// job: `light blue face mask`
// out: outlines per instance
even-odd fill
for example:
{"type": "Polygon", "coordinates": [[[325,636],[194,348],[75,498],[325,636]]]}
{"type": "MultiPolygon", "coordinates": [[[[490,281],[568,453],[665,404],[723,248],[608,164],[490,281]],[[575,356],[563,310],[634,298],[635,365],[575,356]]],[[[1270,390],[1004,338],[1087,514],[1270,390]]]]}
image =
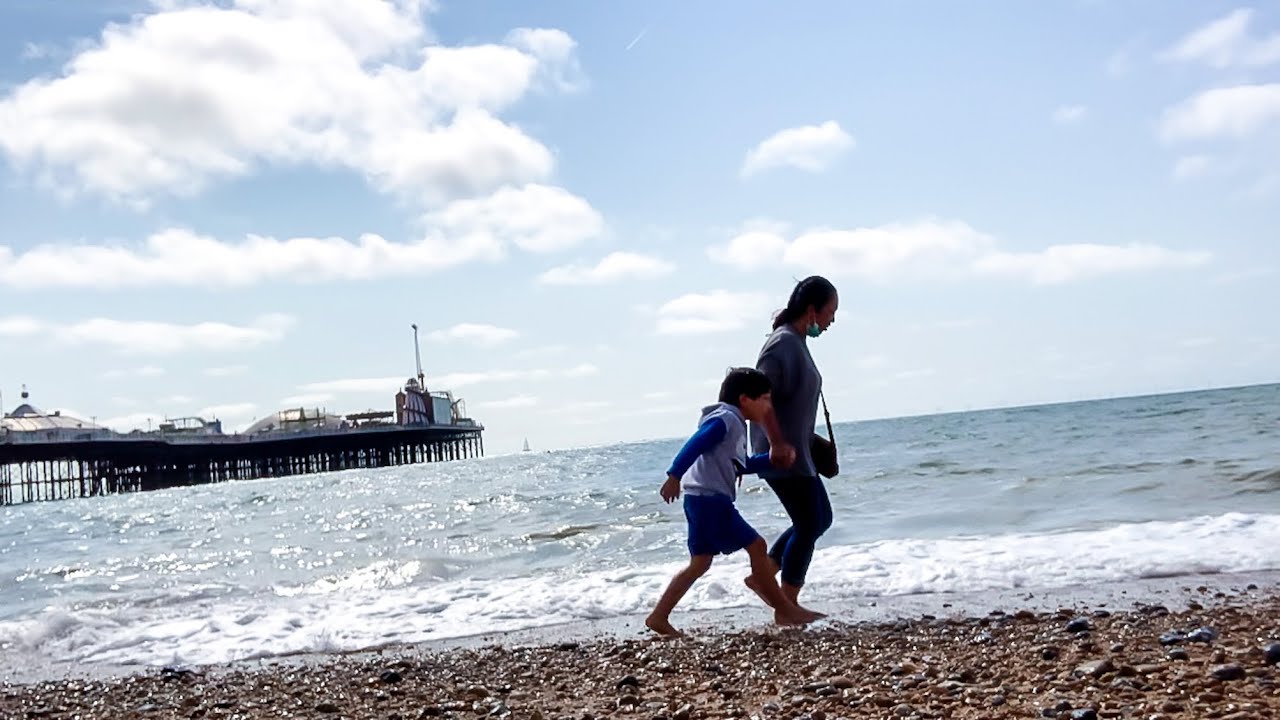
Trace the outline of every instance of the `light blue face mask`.
{"type": "Polygon", "coordinates": [[[807,335],[811,338],[817,338],[822,334],[823,330],[818,323],[814,322],[808,326],[807,331],[807,335]]]}

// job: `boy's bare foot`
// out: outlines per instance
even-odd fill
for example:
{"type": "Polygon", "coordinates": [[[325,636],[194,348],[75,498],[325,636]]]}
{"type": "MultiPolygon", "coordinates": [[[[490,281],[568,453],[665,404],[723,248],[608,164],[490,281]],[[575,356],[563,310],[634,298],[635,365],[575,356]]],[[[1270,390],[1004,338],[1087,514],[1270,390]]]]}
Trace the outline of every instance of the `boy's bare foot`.
{"type": "Polygon", "coordinates": [[[667,618],[659,618],[651,615],[645,619],[645,625],[650,629],[659,634],[665,637],[685,637],[684,633],[673,627],[667,618]]]}
{"type": "Polygon", "coordinates": [[[747,576],[744,580],[744,584],[758,596],[767,606],[772,607],[773,606],[763,592],[759,588],[754,576],[747,576]]]}

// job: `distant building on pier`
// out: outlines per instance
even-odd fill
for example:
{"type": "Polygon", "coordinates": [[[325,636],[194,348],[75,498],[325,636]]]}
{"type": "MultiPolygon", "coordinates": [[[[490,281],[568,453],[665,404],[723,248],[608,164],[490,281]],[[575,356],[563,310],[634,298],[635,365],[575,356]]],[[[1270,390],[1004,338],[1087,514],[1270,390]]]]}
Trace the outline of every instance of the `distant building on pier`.
{"type": "Polygon", "coordinates": [[[46,413],[30,403],[28,390],[23,386],[21,394],[22,403],[11,412],[4,414],[0,421],[0,436],[6,436],[12,433],[34,433],[30,437],[39,437],[45,440],[68,440],[91,436],[95,434],[110,432],[108,429],[93,422],[65,414],[57,410],[46,413]]]}

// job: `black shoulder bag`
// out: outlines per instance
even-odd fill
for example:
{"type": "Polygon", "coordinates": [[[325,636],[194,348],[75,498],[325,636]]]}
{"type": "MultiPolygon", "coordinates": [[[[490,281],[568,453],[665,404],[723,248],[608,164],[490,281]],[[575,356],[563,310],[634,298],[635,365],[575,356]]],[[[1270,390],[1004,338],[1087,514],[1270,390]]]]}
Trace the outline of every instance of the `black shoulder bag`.
{"type": "Polygon", "coordinates": [[[823,437],[819,434],[814,433],[811,440],[811,455],[815,468],[820,475],[827,478],[834,478],[839,472],[838,454],[829,413],[825,401],[825,396],[820,392],[829,439],[823,437]]]}

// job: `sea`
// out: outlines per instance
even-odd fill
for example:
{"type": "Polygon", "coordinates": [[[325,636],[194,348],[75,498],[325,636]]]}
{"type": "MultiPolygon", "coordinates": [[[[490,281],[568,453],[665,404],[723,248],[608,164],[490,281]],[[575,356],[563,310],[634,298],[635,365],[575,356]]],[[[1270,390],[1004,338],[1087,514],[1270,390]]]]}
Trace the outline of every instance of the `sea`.
{"type": "MultiPolygon", "coordinates": [[[[666,440],[214,485],[0,508],[0,654],[7,666],[127,667],[216,663],[315,652],[349,651],[611,619],[638,626],[673,573],[687,561],[683,510],[660,500],[658,489],[683,437],[666,440]]],[[[1145,579],[1256,573],[1280,569],[1280,384],[837,424],[842,472],[827,483],[836,521],[820,542],[802,598],[817,610],[922,594],[1043,589],[1145,579]]],[[[672,616],[678,626],[683,613],[759,606],[742,582],[749,565],[740,553],[718,559],[672,616]]],[[[747,477],[737,503],[747,519],[770,541],[790,524],[778,501],[759,478],[747,477]]],[[[689,428],[696,425],[698,408],[690,406],[689,428]]]]}

